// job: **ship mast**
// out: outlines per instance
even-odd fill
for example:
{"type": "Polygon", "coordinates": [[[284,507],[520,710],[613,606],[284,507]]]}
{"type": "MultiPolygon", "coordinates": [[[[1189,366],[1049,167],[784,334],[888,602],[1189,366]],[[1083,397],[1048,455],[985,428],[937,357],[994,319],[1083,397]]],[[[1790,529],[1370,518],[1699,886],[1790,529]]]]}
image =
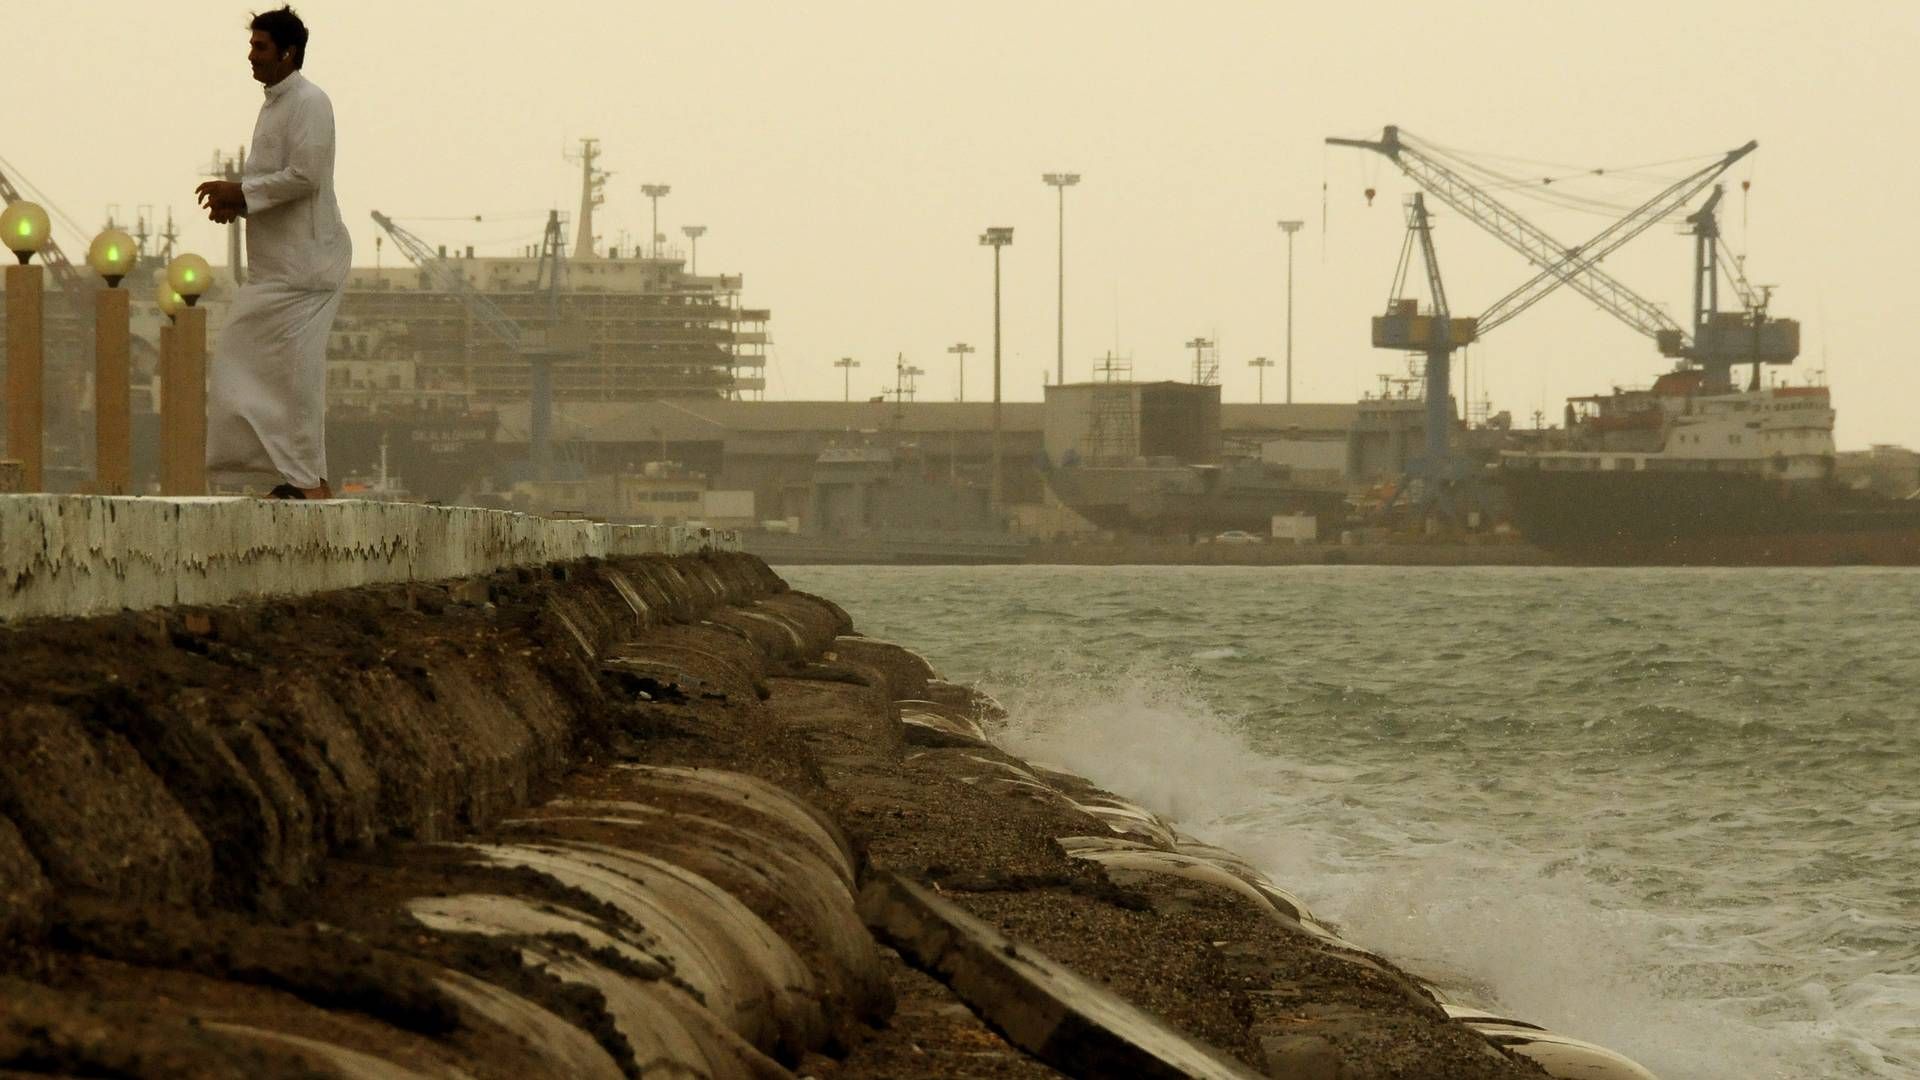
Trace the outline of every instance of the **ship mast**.
{"type": "Polygon", "coordinates": [[[579,162],[582,167],[582,180],[581,199],[574,248],[571,258],[578,260],[594,257],[593,210],[604,203],[604,184],[612,174],[598,168],[596,163],[600,155],[597,138],[581,138],[581,149],[577,155],[566,155],[566,160],[579,162]]]}

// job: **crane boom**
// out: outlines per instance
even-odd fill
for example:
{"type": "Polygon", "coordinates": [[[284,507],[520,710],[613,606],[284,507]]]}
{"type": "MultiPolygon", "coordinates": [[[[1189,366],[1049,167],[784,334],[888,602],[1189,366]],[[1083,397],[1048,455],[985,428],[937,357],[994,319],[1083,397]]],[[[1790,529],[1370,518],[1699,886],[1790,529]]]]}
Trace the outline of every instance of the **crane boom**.
{"type": "MultiPolygon", "coordinates": [[[[1579,249],[1567,246],[1413,143],[1395,126],[1386,126],[1380,140],[1327,138],[1329,144],[1371,150],[1388,158],[1422,189],[1436,196],[1540,268],[1553,274],[1553,267],[1579,257],[1579,249]]],[[[1662,334],[1686,336],[1684,331],[1661,309],[1597,266],[1588,265],[1566,271],[1565,283],[1637,331],[1660,341],[1662,334]]]]}
{"type": "Polygon", "coordinates": [[[1479,318],[1478,329],[1483,334],[1518,315],[1564,283],[1571,283],[1576,276],[1591,271],[1599,261],[1639,235],[1656,222],[1683,207],[1699,192],[1734,164],[1757,148],[1757,142],[1750,141],[1713,163],[1674,183],[1578,247],[1570,250],[1565,258],[1547,267],[1489,307],[1479,318]]]}
{"type": "Polygon", "coordinates": [[[519,325],[451,266],[448,261],[418,237],[379,211],[373,211],[372,218],[394,241],[409,260],[431,277],[438,288],[455,296],[484,328],[516,352],[523,351],[525,334],[519,325]]]}

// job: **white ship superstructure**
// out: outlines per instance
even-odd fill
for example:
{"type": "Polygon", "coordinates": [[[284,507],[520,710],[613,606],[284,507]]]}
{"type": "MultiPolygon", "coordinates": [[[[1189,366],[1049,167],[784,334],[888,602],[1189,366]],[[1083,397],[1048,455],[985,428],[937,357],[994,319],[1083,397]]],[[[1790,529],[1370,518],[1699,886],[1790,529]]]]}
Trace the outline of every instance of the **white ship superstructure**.
{"type": "Polygon", "coordinates": [[[1565,447],[1503,454],[1503,466],[1569,472],[1658,471],[1747,473],[1788,482],[1823,482],[1833,475],[1836,450],[1833,435],[1835,416],[1827,386],[1773,386],[1716,393],[1704,392],[1699,371],[1685,370],[1664,375],[1649,390],[1617,390],[1611,395],[1571,399],[1568,406],[1565,447]]]}

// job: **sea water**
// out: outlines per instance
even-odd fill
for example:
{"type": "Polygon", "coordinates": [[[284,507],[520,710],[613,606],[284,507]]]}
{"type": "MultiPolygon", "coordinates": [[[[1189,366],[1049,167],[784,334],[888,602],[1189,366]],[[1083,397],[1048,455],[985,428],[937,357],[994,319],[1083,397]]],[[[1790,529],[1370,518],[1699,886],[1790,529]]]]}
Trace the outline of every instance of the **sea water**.
{"type": "Polygon", "coordinates": [[[980,684],[1009,707],[1008,750],[1074,770],[1248,856],[1347,936],[1471,1002],[1620,1050],[1667,1078],[1920,1077],[1920,572],[1869,569],[1767,570],[1307,567],[794,568],[781,570],[791,583],[841,602],[862,631],[921,650],[948,677],[980,684]]]}

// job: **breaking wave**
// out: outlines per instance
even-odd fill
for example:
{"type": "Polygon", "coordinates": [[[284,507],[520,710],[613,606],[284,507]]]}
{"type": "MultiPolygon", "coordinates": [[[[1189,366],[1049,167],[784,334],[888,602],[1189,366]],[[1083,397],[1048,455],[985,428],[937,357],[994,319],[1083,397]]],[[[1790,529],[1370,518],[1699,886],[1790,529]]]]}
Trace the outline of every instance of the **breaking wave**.
{"type": "Polygon", "coordinates": [[[1185,568],[1130,569],[1124,590],[1109,572],[1057,568],[863,570],[789,575],[844,604],[867,631],[914,644],[952,677],[978,679],[1011,710],[1000,740],[1014,752],[1076,771],[1251,859],[1351,938],[1467,999],[1621,1051],[1667,1078],[1888,1078],[1920,1075],[1920,799],[1910,780],[1920,741],[1907,696],[1920,671],[1894,631],[1920,609],[1920,575],[1861,571],[1764,574],[1763,590],[1739,574],[1656,571],[1519,572],[1309,568],[1286,572],[1185,568]],[[1039,596],[1074,622],[1012,616],[1016,598],[1039,596]]]}

